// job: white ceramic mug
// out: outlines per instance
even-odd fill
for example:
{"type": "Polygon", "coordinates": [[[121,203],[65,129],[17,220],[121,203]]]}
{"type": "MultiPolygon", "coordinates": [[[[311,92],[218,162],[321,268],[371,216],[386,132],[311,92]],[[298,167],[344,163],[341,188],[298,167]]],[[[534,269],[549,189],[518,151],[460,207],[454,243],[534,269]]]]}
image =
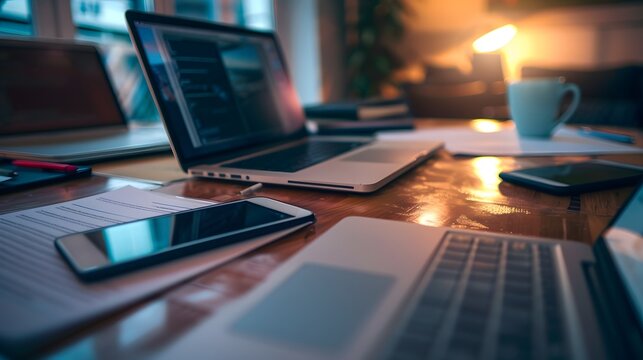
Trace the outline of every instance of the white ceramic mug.
{"type": "Polygon", "coordinates": [[[507,90],[508,100],[511,116],[514,121],[519,135],[527,137],[550,137],[556,128],[568,121],[576,110],[580,102],[581,94],[579,87],[571,83],[565,83],[563,78],[541,78],[539,79],[529,79],[510,83],[507,90]],[[564,97],[569,91],[572,95],[571,105],[559,116],[561,103],[564,97]]]}

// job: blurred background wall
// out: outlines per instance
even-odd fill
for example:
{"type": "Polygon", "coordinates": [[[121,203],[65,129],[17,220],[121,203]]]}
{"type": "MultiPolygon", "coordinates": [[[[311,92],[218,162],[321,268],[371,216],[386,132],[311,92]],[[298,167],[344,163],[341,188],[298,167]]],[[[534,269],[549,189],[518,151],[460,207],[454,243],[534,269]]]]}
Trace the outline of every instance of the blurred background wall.
{"type": "MultiPolygon", "coordinates": [[[[510,79],[519,77],[519,69],[524,66],[592,68],[602,66],[617,66],[629,63],[643,63],[643,3],[639,1],[617,2],[610,4],[591,4],[597,1],[567,1],[575,5],[565,5],[566,1],[558,1],[559,5],[532,9],[513,9],[510,5],[493,7],[493,0],[406,0],[410,10],[405,16],[406,34],[404,43],[398,50],[404,54],[409,67],[429,62],[447,65],[454,65],[466,70],[469,65],[468,57],[471,52],[471,41],[489,28],[504,23],[514,23],[519,30],[513,41],[502,50],[510,79]]],[[[504,1],[508,4],[518,4],[520,1],[504,1]]],[[[557,3],[553,1],[541,1],[541,3],[557,3]]]]}

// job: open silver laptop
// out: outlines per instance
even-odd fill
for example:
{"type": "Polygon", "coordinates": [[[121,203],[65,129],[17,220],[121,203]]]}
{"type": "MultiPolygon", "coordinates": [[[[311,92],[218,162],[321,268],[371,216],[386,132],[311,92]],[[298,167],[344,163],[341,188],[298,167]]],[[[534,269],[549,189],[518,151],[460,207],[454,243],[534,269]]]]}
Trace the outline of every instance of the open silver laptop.
{"type": "Polygon", "coordinates": [[[65,162],[84,162],[124,156],[169,150],[169,144],[163,126],[128,128],[97,48],[91,45],[65,42],[10,39],[0,39],[0,157],[65,162]]]}
{"type": "Polygon", "coordinates": [[[226,307],[168,346],[161,358],[207,359],[213,356],[228,359],[585,359],[642,359],[643,354],[643,190],[642,185],[598,239],[594,247],[575,242],[425,226],[409,223],[354,217],[343,220],[277,269],[264,282],[236,302],[226,307]]]}
{"type": "Polygon", "coordinates": [[[442,144],[383,141],[371,138],[317,137],[308,135],[305,126],[305,116],[287,72],[275,34],[185,19],[138,12],[127,12],[126,17],[130,33],[170,138],[173,150],[183,169],[193,175],[220,179],[268,183],[356,192],[369,192],[377,190],[405,171],[427,159],[442,144]]]}

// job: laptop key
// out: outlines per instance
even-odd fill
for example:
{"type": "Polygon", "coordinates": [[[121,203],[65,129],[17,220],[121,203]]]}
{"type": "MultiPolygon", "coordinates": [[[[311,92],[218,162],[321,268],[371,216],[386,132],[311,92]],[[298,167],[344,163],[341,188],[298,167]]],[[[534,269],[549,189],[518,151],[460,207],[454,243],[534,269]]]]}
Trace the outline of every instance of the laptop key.
{"type": "Polygon", "coordinates": [[[477,359],[482,346],[482,338],[476,334],[471,334],[456,332],[450,344],[447,355],[447,359],[456,359],[460,360],[471,359],[477,359]]]}
{"type": "Polygon", "coordinates": [[[425,357],[429,350],[431,343],[430,339],[419,336],[407,334],[404,334],[400,339],[399,343],[396,349],[397,355],[396,359],[409,359],[407,360],[416,359],[422,359],[425,357]]]}
{"type": "Polygon", "coordinates": [[[531,350],[531,345],[529,337],[518,336],[512,335],[501,335],[497,352],[497,359],[526,359],[530,358],[531,350]]]}
{"type": "Polygon", "coordinates": [[[466,244],[450,243],[447,247],[446,251],[449,252],[462,252],[466,253],[469,252],[471,246],[466,244]]]}
{"type": "Polygon", "coordinates": [[[468,253],[452,252],[448,252],[448,251],[444,253],[443,258],[445,260],[460,261],[464,261],[468,257],[468,253]]]}
{"type": "Polygon", "coordinates": [[[450,297],[455,287],[456,283],[452,281],[439,279],[435,279],[430,282],[425,294],[430,296],[436,294],[444,294],[444,296],[450,297]]]}
{"type": "Polygon", "coordinates": [[[484,331],[488,323],[487,320],[487,314],[481,313],[477,311],[468,309],[460,313],[456,323],[455,330],[457,334],[459,332],[477,335],[481,335],[484,331]]]}
{"type": "Polygon", "coordinates": [[[531,273],[532,272],[511,272],[507,268],[506,281],[511,282],[519,282],[531,284],[533,280],[531,273]]]}
{"type": "Polygon", "coordinates": [[[489,247],[479,246],[477,252],[478,254],[482,254],[488,256],[499,256],[500,250],[500,248],[498,247],[489,247]]]}
{"type": "Polygon", "coordinates": [[[477,282],[492,283],[496,281],[496,273],[483,272],[479,272],[477,273],[472,273],[469,278],[470,283],[471,282],[477,282]]]}
{"type": "Polygon", "coordinates": [[[508,248],[509,253],[526,253],[531,252],[531,248],[529,244],[523,242],[519,242],[515,241],[516,242],[511,242],[508,248]]]}
{"type": "Polygon", "coordinates": [[[472,317],[474,316],[485,317],[489,311],[491,306],[492,301],[490,297],[476,298],[470,297],[466,297],[461,306],[460,310],[461,314],[468,313],[468,316],[472,317]]]}
{"type": "Polygon", "coordinates": [[[413,318],[410,322],[407,327],[407,333],[412,335],[425,337],[434,336],[437,332],[437,324],[428,322],[421,321],[423,319],[413,318]]]}
{"type": "Polygon", "coordinates": [[[481,236],[477,236],[479,246],[495,246],[500,247],[501,243],[498,239],[491,237],[481,236]]]}
{"type": "Polygon", "coordinates": [[[438,326],[442,319],[445,313],[444,309],[430,306],[419,306],[414,316],[416,318],[424,323],[431,324],[436,327],[438,326]]]}
{"type": "Polygon", "coordinates": [[[532,285],[528,283],[511,282],[507,282],[505,283],[505,287],[504,289],[506,294],[527,294],[531,296],[533,289],[532,285]]]}
{"type": "Polygon", "coordinates": [[[456,234],[452,233],[448,235],[450,236],[448,240],[451,242],[461,244],[471,244],[473,241],[473,236],[466,234],[456,234]]]}
{"type": "Polygon", "coordinates": [[[425,294],[423,294],[421,301],[424,304],[429,304],[439,306],[446,306],[451,297],[452,294],[455,287],[455,283],[451,281],[439,279],[436,279],[431,282],[427,288],[425,294]]]}
{"type": "Polygon", "coordinates": [[[477,272],[495,273],[498,269],[497,264],[482,262],[475,261],[472,266],[472,271],[477,272]]]}
{"type": "Polygon", "coordinates": [[[464,261],[444,260],[442,261],[441,261],[438,267],[438,269],[443,270],[448,270],[459,271],[464,267],[465,263],[464,261]]]}
{"type": "Polygon", "coordinates": [[[498,254],[489,254],[479,253],[475,255],[474,261],[494,264],[498,264],[499,256],[498,254]]]}

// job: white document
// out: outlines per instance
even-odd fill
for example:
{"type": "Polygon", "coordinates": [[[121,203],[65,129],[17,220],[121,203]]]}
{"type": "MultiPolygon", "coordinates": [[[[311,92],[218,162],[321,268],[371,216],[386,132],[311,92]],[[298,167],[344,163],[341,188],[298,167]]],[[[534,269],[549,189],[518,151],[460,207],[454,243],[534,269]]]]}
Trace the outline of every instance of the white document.
{"type": "Polygon", "coordinates": [[[513,127],[496,132],[486,133],[478,132],[468,127],[445,127],[447,128],[425,129],[416,131],[394,132],[382,132],[377,134],[379,139],[402,141],[425,141],[429,142],[444,141],[446,150],[453,154],[475,156],[552,156],[568,154],[612,154],[643,153],[643,149],[637,147],[581,135],[573,128],[564,127],[557,131],[551,139],[527,138],[520,138],[513,127]]]}
{"type": "Polygon", "coordinates": [[[276,239],[296,229],[289,230],[237,244],[111,279],[94,283],[84,283],[77,278],[54,247],[54,239],[63,235],[154,216],[203,207],[214,203],[125,187],[118,190],[67,202],[0,215],[0,320],[0,344],[2,348],[17,349],[41,344],[63,334],[67,330],[128,304],[152,295],[168,287],[276,239]]]}

